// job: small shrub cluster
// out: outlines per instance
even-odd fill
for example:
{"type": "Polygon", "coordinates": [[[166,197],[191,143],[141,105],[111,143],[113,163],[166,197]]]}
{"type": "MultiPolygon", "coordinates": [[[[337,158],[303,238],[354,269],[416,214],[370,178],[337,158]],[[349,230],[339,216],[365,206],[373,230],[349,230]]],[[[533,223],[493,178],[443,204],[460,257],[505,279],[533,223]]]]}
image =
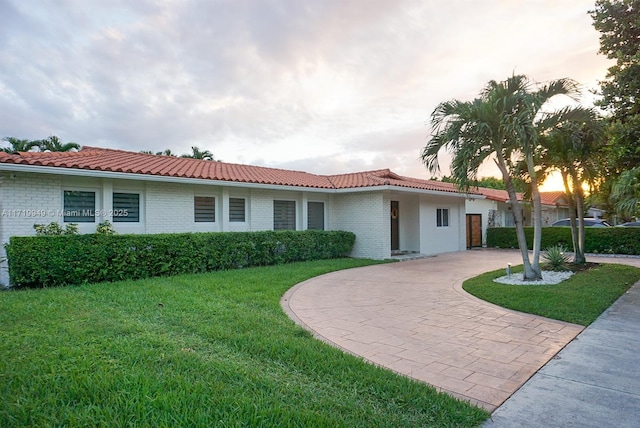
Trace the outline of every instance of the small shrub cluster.
{"type": "Polygon", "coordinates": [[[74,223],[69,223],[63,228],[58,222],[52,222],[48,225],[38,224],[34,224],[33,228],[34,228],[36,232],[36,236],[50,236],[73,235],[78,235],[79,233],[78,225],[74,223]]]}
{"type": "MultiPolygon", "coordinates": [[[[587,227],[585,231],[585,253],[612,254],[640,255],[640,228],[628,227],[587,227]]],[[[487,228],[487,247],[500,248],[519,248],[514,227],[505,228],[487,228]]],[[[571,251],[573,247],[572,244],[571,231],[570,227],[543,227],[542,232],[541,247],[545,248],[557,245],[563,245],[571,251]]],[[[532,249],[533,235],[533,227],[525,227],[525,233],[529,249],[532,249]]]]}
{"type": "Polygon", "coordinates": [[[12,237],[6,248],[9,264],[9,272],[12,285],[33,287],[66,285],[204,272],[256,266],[342,257],[351,251],[355,242],[355,233],[341,231],[278,231],[133,235],[99,234],[25,237],[12,237]]]}

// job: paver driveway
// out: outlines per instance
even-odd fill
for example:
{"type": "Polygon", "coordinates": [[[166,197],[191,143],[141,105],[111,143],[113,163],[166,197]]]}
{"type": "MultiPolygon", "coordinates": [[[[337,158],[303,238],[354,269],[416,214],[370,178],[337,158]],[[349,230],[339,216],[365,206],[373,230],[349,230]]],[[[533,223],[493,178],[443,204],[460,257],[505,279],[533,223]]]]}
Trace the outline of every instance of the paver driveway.
{"type": "Polygon", "coordinates": [[[504,267],[509,263],[519,264],[519,253],[514,251],[484,249],[445,254],[418,260],[359,268],[327,274],[298,284],[283,296],[282,305],[292,318],[324,340],[374,363],[419,380],[492,411],[506,399],[582,330],[581,326],[512,311],[482,301],[463,291],[461,285],[464,280],[484,272],[504,267]]]}

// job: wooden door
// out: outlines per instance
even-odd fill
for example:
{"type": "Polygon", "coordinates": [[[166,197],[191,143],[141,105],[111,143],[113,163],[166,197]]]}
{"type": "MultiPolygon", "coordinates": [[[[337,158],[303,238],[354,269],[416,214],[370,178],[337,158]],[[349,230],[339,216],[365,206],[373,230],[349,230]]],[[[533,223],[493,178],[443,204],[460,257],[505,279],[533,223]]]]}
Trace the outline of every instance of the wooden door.
{"type": "Polygon", "coordinates": [[[482,218],[481,214],[466,214],[466,226],[467,232],[466,236],[467,240],[467,248],[482,247],[482,218]]]}
{"type": "Polygon", "coordinates": [[[396,251],[400,249],[399,240],[399,201],[391,201],[391,211],[390,215],[391,221],[391,250],[396,251]]]}

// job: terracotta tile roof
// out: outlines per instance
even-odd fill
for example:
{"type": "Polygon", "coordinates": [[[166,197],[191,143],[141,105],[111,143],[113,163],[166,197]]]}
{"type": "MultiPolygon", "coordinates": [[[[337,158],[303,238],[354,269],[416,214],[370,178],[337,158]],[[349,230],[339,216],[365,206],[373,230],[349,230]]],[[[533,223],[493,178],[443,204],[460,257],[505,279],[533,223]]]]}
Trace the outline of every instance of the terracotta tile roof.
{"type": "MultiPolygon", "coordinates": [[[[495,201],[504,202],[509,200],[509,196],[506,190],[493,189],[489,188],[477,187],[479,188],[474,188],[477,193],[484,195],[487,199],[495,201]]],[[[518,201],[522,202],[524,197],[523,193],[517,193],[517,197],[518,201]]]]}
{"type": "Polygon", "coordinates": [[[460,193],[454,184],[430,180],[425,180],[397,175],[388,169],[377,170],[329,176],[329,178],[337,189],[367,187],[387,185],[436,191],[460,193]]]}
{"type": "Polygon", "coordinates": [[[555,191],[551,192],[542,192],[540,193],[542,205],[561,206],[568,206],[568,203],[566,201],[565,192],[561,191],[555,191]]]}
{"type": "Polygon", "coordinates": [[[97,171],[116,172],[184,178],[190,178],[249,183],[329,189],[342,189],[391,185],[394,186],[437,191],[459,193],[454,184],[400,176],[387,169],[328,176],[317,175],[304,172],[263,167],[149,154],[119,150],[84,146],[79,152],[21,152],[17,154],[0,153],[0,163],[90,170],[97,171]]]}
{"type": "Polygon", "coordinates": [[[23,152],[13,155],[0,155],[0,163],[8,163],[113,172],[176,177],[277,185],[323,188],[332,188],[330,181],[324,177],[303,172],[193,159],[149,154],[119,150],[89,147],[85,146],[78,152],[23,152]]]}

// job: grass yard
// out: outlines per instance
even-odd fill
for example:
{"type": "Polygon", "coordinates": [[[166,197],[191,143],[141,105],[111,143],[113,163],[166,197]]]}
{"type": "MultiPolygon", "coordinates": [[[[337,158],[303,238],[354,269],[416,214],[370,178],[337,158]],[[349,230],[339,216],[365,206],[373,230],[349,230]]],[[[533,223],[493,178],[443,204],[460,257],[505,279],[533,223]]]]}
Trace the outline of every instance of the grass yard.
{"type": "MultiPolygon", "coordinates": [[[[493,271],[468,280],[463,283],[463,289],[473,295],[486,301],[511,309],[586,326],[590,324],[636,282],[640,279],[640,269],[635,267],[615,264],[601,264],[577,273],[567,280],[557,285],[510,285],[497,283],[492,280],[505,275],[504,269],[493,271]]],[[[522,272],[522,266],[513,267],[513,272],[522,272]]]]}
{"type": "Polygon", "coordinates": [[[288,319],[278,304],[283,293],[296,283],[326,272],[374,263],[367,260],[340,259],[203,274],[68,287],[0,292],[0,427],[53,426],[219,426],[298,426],[357,427],[477,426],[487,418],[489,413],[436,391],[432,387],[383,370],[322,343],[288,319]]]}

